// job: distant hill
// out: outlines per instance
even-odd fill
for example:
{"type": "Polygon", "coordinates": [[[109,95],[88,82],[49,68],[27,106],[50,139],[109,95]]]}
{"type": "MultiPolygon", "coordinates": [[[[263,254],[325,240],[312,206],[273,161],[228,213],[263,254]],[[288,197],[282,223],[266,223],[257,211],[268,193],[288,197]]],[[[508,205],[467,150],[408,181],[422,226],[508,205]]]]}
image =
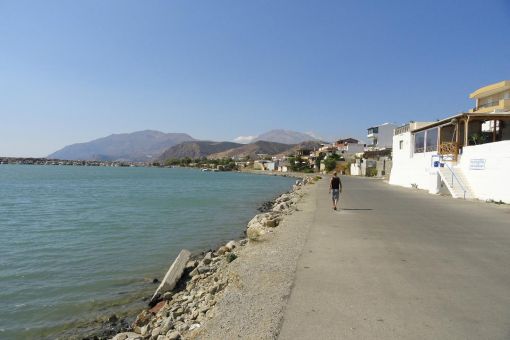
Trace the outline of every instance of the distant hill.
{"type": "Polygon", "coordinates": [[[51,159],[82,160],[110,160],[133,161],[146,161],[158,156],[168,148],[186,141],[192,141],[195,139],[184,133],[166,133],[150,130],[145,130],[131,133],[115,134],[88,142],[73,144],[65,147],[48,156],[51,159]]]}
{"type": "Polygon", "coordinates": [[[222,152],[209,155],[208,159],[209,158],[213,159],[230,158],[240,158],[248,156],[252,159],[257,159],[257,155],[261,154],[274,155],[284,152],[293,148],[295,146],[293,145],[264,141],[258,141],[251,144],[247,144],[222,152]]]}
{"type": "Polygon", "coordinates": [[[224,142],[202,141],[193,141],[191,142],[185,142],[174,146],[168,149],[161,154],[158,159],[162,160],[175,159],[180,159],[188,157],[194,159],[210,156],[208,155],[219,153],[228,150],[243,146],[242,144],[231,142],[224,142]]]}
{"type": "Polygon", "coordinates": [[[276,130],[271,130],[258,136],[253,137],[249,136],[240,136],[233,141],[238,141],[247,143],[251,143],[259,141],[266,141],[279,143],[286,144],[296,144],[307,141],[316,140],[318,139],[313,136],[305,133],[295,131],[279,129],[274,129],[276,130]]]}

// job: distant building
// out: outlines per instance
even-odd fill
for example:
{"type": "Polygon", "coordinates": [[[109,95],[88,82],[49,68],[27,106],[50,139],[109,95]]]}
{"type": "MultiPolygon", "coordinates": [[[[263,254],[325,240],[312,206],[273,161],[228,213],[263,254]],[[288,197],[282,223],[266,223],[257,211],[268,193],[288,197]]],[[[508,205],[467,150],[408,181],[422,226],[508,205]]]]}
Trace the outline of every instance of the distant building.
{"type": "Polygon", "coordinates": [[[346,139],[341,139],[336,141],[335,145],[340,154],[353,154],[360,153],[364,152],[365,144],[361,144],[357,139],[352,138],[348,138],[346,139]]]}
{"type": "Polygon", "coordinates": [[[471,94],[471,98],[477,99],[476,107],[471,112],[458,114],[435,122],[418,123],[412,122],[395,129],[393,140],[393,166],[390,177],[390,184],[426,189],[431,193],[448,193],[455,197],[502,201],[510,203],[510,182],[508,178],[510,166],[510,112],[507,99],[510,82],[505,81],[481,88],[471,94]]]}
{"type": "Polygon", "coordinates": [[[483,87],[471,93],[469,97],[476,100],[476,106],[470,110],[470,113],[487,113],[506,112],[510,112],[510,80],[506,80],[483,87]]]}
{"type": "Polygon", "coordinates": [[[371,127],[367,129],[367,137],[369,141],[367,148],[371,150],[379,150],[388,148],[392,148],[393,142],[393,135],[394,129],[398,127],[398,125],[391,123],[385,123],[380,125],[371,127]]]}

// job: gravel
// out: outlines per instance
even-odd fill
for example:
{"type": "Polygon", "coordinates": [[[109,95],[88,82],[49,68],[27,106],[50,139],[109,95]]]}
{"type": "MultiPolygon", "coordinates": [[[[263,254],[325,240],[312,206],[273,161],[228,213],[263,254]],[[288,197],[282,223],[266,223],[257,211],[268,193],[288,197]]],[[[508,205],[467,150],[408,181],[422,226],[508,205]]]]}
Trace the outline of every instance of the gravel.
{"type": "Polygon", "coordinates": [[[261,241],[251,241],[245,246],[237,250],[237,259],[231,262],[226,270],[226,274],[229,279],[229,284],[214,309],[214,315],[209,319],[198,329],[187,334],[186,338],[195,339],[277,339],[287,300],[290,294],[298,260],[304,246],[310,225],[312,225],[316,199],[308,199],[316,193],[316,185],[307,185],[296,190],[303,195],[297,205],[297,211],[285,216],[277,228],[272,229],[261,241]]]}

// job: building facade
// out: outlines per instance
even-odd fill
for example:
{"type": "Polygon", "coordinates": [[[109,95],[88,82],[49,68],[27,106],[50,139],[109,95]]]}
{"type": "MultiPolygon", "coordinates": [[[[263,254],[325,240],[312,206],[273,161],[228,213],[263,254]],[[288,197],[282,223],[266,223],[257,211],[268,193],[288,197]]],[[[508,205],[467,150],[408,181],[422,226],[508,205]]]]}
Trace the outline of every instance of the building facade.
{"type": "Polygon", "coordinates": [[[369,142],[366,147],[370,150],[380,150],[390,148],[392,148],[393,142],[393,133],[394,129],[398,127],[398,125],[391,123],[385,123],[380,125],[371,127],[367,129],[367,138],[369,142]]]}
{"type": "Polygon", "coordinates": [[[449,193],[454,197],[501,201],[510,203],[510,182],[507,177],[510,172],[510,109],[504,109],[506,88],[506,81],[482,88],[472,93],[469,97],[480,96],[475,108],[471,112],[463,113],[434,122],[418,123],[410,123],[395,129],[393,140],[393,165],[389,184],[426,189],[431,193],[449,193]],[[487,97],[500,98],[498,105],[493,101],[488,101],[487,97]],[[494,92],[497,87],[502,93],[494,92]],[[492,111],[486,111],[493,104],[492,111]]]}

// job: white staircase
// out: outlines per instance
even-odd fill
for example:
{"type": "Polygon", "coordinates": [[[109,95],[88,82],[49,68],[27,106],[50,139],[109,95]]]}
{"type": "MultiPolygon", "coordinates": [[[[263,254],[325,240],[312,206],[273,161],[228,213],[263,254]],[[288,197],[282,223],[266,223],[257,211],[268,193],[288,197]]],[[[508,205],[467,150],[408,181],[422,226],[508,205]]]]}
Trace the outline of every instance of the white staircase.
{"type": "Polygon", "coordinates": [[[446,186],[451,194],[453,198],[474,199],[475,197],[471,188],[468,181],[464,175],[462,169],[454,167],[450,167],[446,163],[444,167],[439,168],[439,173],[443,182],[446,186]]]}

